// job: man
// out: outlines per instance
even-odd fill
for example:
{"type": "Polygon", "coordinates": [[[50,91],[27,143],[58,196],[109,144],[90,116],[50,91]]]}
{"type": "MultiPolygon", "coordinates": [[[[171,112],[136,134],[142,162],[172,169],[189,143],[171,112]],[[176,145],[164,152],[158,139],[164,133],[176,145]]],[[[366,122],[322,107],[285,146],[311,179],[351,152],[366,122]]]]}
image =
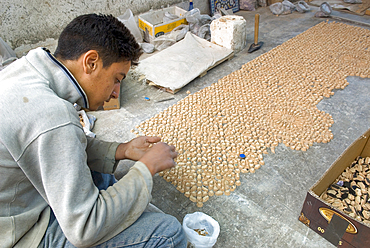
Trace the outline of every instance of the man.
{"type": "Polygon", "coordinates": [[[107,100],[118,97],[120,84],[127,74],[132,64],[136,63],[142,51],[127,28],[113,16],[90,14],[76,17],[61,33],[54,56],[45,49],[39,48],[30,51],[28,55],[16,61],[0,72],[0,247],[143,247],[186,247],[186,239],[180,224],[174,217],[159,213],[143,212],[151,200],[152,177],[155,173],[174,166],[174,158],[178,155],[174,147],[161,142],[159,137],[139,137],[127,143],[104,142],[86,137],[74,107],[74,103],[91,110],[96,110],[107,100]],[[102,180],[115,171],[118,161],[124,159],[129,159],[138,161],[123,178],[112,185],[112,181],[102,180]]]}

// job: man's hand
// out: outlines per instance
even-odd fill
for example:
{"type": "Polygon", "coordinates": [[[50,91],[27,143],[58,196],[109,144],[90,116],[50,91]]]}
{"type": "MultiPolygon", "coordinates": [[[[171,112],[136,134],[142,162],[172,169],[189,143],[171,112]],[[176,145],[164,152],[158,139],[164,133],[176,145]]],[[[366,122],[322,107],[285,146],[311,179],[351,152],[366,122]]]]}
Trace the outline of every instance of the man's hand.
{"type": "Polygon", "coordinates": [[[174,160],[177,156],[178,154],[174,146],[166,144],[167,143],[159,142],[161,143],[154,144],[144,155],[139,161],[144,163],[147,167],[153,176],[158,172],[175,166],[175,164],[174,160]]]}
{"type": "Polygon", "coordinates": [[[116,151],[115,159],[117,160],[128,159],[136,161],[140,160],[146,152],[150,149],[150,145],[151,145],[160,141],[161,139],[162,138],[158,137],[140,136],[142,137],[140,137],[134,138],[134,139],[127,143],[123,143],[119,145],[116,151]]]}

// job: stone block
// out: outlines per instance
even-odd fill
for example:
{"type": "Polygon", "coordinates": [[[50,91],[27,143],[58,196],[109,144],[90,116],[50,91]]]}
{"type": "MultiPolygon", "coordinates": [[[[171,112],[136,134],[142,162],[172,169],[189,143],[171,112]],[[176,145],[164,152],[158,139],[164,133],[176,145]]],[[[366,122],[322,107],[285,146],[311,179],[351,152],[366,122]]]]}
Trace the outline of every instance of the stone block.
{"type": "Polygon", "coordinates": [[[235,15],[227,15],[213,21],[210,26],[211,32],[211,42],[227,48],[232,49],[236,53],[242,50],[246,46],[247,30],[247,25],[246,21],[243,17],[235,15]]]}

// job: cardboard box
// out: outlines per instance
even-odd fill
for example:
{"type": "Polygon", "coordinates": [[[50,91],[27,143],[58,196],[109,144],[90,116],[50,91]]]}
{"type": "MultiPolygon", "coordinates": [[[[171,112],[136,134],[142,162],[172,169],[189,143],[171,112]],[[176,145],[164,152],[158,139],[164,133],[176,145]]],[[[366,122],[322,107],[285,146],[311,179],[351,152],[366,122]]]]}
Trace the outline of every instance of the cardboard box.
{"type": "Polygon", "coordinates": [[[303,223],[333,244],[338,247],[354,247],[358,248],[363,247],[370,247],[370,227],[365,224],[354,219],[343,212],[332,207],[321,199],[319,197],[339,176],[358,156],[365,157],[370,157],[370,129],[366,132],[347,148],[316,183],[308,191],[299,219],[303,223]]]}
{"type": "Polygon", "coordinates": [[[267,5],[269,6],[273,4],[278,2],[282,2],[282,0],[267,0],[267,5]]]}
{"type": "Polygon", "coordinates": [[[118,99],[111,98],[109,102],[105,102],[103,106],[104,111],[105,110],[109,110],[118,109],[120,108],[120,97],[116,98],[118,99]]]}
{"type": "Polygon", "coordinates": [[[143,14],[139,15],[138,20],[139,28],[142,32],[142,37],[143,35],[145,41],[151,43],[153,39],[161,35],[171,32],[175,28],[183,24],[187,24],[186,20],[185,15],[187,11],[176,6],[170,7],[154,11],[150,11],[143,14]],[[166,12],[179,16],[179,18],[174,20],[170,22],[163,23],[163,18],[166,12]]]}

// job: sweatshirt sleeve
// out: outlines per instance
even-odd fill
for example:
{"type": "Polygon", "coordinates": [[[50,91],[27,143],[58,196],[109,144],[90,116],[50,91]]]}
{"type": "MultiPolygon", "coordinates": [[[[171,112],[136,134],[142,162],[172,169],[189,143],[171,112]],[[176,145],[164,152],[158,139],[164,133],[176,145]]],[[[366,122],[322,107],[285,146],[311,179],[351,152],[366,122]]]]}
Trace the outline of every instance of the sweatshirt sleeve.
{"type": "Polygon", "coordinates": [[[146,166],[138,161],[123,178],[106,190],[99,191],[93,183],[86,156],[87,139],[81,128],[70,124],[49,131],[42,134],[29,145],[18,163],[29,179],[50,206],[54,213],[61,228],[69,241],[77,247],[88,247],[99,244],[113,237],[125,229],[137,220],[151,200],[152,177],[146,166]]]}
{"type": "Polygon", "coordinates": [[[120,143],[114,142],[107,142],[96,139],[96,138],[87,137],[87,146],[86,150],[87,156],[87,163],[91,170],[107,174],[113,174],[117,167],[119,161],[115,160],[115,154],[118,147],[120,143]]]}

